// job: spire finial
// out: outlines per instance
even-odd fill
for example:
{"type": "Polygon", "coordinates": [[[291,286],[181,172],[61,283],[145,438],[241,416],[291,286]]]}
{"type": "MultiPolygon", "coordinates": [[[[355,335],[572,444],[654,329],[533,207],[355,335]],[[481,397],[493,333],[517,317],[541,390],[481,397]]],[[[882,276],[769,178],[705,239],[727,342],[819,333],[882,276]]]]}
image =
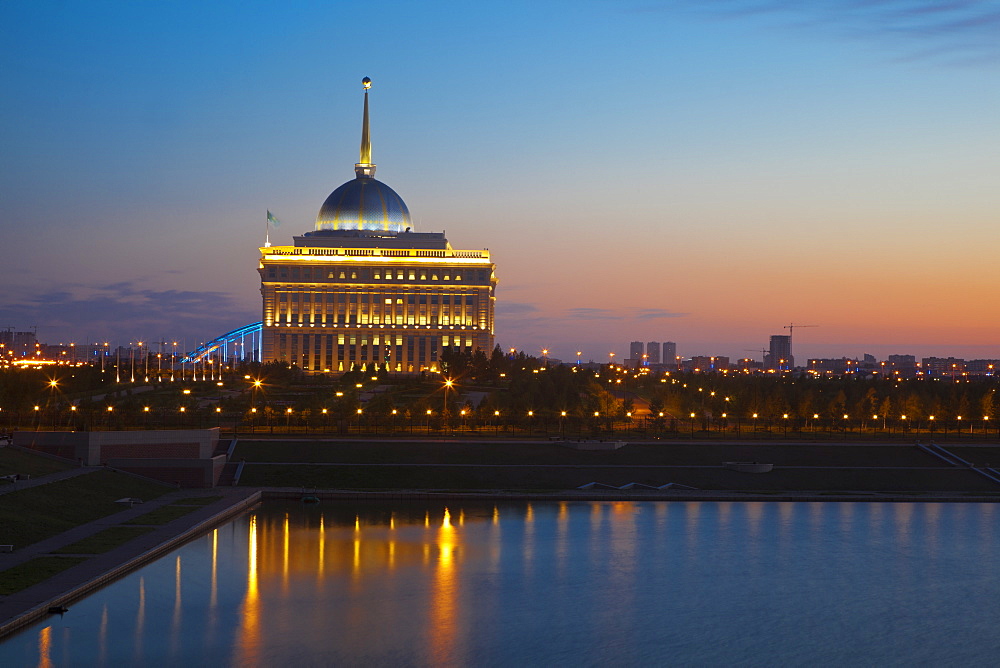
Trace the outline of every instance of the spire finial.
{"type": "Polygon", "coordinates": [[[355,165],[355,169],[357,177],[373,177],[375,170],[375,166],[372,162],[371,155],[371,149],[369,119],[368,92],[372,83],[370,77],[364,77],[362,81],[364,89],[364,109],[362,134],[359,163],[355,165]]]}

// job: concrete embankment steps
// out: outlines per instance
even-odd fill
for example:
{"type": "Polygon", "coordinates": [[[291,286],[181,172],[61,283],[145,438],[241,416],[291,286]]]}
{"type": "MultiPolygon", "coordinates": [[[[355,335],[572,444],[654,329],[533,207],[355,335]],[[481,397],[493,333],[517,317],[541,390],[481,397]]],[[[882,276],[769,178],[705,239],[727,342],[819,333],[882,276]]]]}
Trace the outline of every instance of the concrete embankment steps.
{"type": "Polygon", "coordinates": [[[918,442],[917,447],[926,452],[938,458],[952,466],[969,469],[999,485],[1000,485],[1000,473],[996,469],[984,467],[977,467],[972,463],[939,445],[932,443],[925,445],[918,442]]]}

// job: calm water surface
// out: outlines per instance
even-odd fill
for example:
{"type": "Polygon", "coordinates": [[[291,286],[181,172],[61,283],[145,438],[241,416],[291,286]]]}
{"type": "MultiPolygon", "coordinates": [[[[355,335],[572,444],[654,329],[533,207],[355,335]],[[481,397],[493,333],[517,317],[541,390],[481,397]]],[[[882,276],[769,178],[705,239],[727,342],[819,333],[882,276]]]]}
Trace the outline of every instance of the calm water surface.
{"type": "Polygon", "coordinates": [[[0,643],[0,666],[109,665],[464,665],[468,666],[609,665],[996,665],[1000,656],[1000,589],[995,559],[1000,550],[995,504],[550,502],[504,505],[266,504],[75,604],[63,618],[52,617],[0,643]]]}

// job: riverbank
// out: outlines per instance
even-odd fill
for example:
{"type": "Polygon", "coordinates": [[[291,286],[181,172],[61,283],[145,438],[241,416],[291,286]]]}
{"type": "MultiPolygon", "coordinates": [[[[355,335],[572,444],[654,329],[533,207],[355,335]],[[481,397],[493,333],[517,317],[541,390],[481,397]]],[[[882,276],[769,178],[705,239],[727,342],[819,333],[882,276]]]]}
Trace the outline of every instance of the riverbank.
{"type": "Polygon", "coordinates": [[[226,519],[258,503],[261,497],[260,490],[245,488],[218,488],[201,490],[179,490],[165,494],[156,499],[80,525],[50,538],[22,547],[11,553],[0,553],[0,572],[26,564],[36,559],[57,555],[64,557],[70,556],[60,550],[114,527],[141,526],[134,521],[143,515],[169,507],[181,500],[202,497],[218,499],[163,524],[152,526],[150,531],[104,553],[89,555],[79,563],[25,589],[0,597],[0,639],[49,614],[51,608],[67,607],[75,600],[196,537],[226,519]]]}
{"type": "Polygon", "coordinates": [[[565,443],[546,441],[505,441],[420,440],[414,441],[330,439],[324,440],[240,440],[233,457],[246,461],[240,484],[268,488],[349,489],[379,491],[424,489],[477,491],[494,490],[535,490],[553,492],[576,489],[591,484],[617,488],[632,484],[649,487],[681,486],[704,491],[774,494],[808,492],[826,494],[844,491],[870,493],[934,493],[989,494],[1000,491],[1000,484],[974,470],[1000,461],[1000,444],[948,446],[948,450],[973,466],[948,462],[916,444],[783,442],[633,442],[614,450],[577,450],[565,443]],[[758,462],[773,465],[769,473],[748,473],[727,468],[724,462],[758,462]]]}
{"type": "Polygon", "coordinates": [[[138,505],[113,517],[82,525],[48,540],[20,549],[16,553],[0,555],[0,569],[4,570],[55,551],[112,527],[126,525],[141,515],[168,506],[181,498],[222,496],[219,499],[108,552],[95,556],[23,591],[0,598],[0,639],[46,616],[52,608],[70,607],[75,600],[157,558],[230,518],[266,500],[301,501],[307,497],[329,502],[466,501],[497,503],[516,501],[624,502],[769,502],[1000,503],[1000,494],[845,492],[834,493],[796,492],[773,493],[696,490],[565,490],[556,492],[421,490],[367,491],[339,490],[314,490],[298,488],[217,488],[213,490],[178,490],[148,504],[138,505]]]}
{"type": "MultiPolygon", "coordinates": [[[[1000,501],[1000,485],[974,470],[1000,460],[1000,444],[948,446],[971,466],[950,464],[915,444],[786,442],[781,444],[753,442],[633,443],[613,451],[581,451],[550,441],[460,441],[455,439],[422,441],[326,439],[241,441],[235,458],[247,460],[241,487],[177,490],[0,555],[0,572],[45,557],[82,557],[82,561],[34,585],[0,597],[0,638],[9,634],[151,560],[265,499],[300,501],[305,497],[334,502],[459,500],[484,502],[527,501],[833,502],[867,502],[994,503],[1000,501]],[[142,526],[147,531],[101,554],[72,555],[65,548],[109,529],[142,526]],[[138,517],[177,505],[198,506],[159,524],[136,522],[138,517]],[[756,461],[774,465],[768,473],[747,473],[727,468],[723,462],[756,461]]],[[[31,487],[82,475],[78,468],[33,477],[31,487]]]]}

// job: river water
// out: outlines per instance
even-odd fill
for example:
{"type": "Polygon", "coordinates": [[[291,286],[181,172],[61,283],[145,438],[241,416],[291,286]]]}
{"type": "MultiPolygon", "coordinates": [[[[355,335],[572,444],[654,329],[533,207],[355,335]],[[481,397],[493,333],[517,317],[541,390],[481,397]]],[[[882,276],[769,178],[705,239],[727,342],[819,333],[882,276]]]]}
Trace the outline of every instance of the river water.
{"type": "Polygon", "coordinates": [[[0,666],[127,665],[591,666],[656,664],[695,666],[996,665],[1000,649],[1000,577],[994,560],[1000,552],[999,508],[991,504],[879,503],[536,502],[499,505],[331,502],[310,505],[267,503],[76,603],[64,617],[52,616],[0,643],[0,666]]]}

